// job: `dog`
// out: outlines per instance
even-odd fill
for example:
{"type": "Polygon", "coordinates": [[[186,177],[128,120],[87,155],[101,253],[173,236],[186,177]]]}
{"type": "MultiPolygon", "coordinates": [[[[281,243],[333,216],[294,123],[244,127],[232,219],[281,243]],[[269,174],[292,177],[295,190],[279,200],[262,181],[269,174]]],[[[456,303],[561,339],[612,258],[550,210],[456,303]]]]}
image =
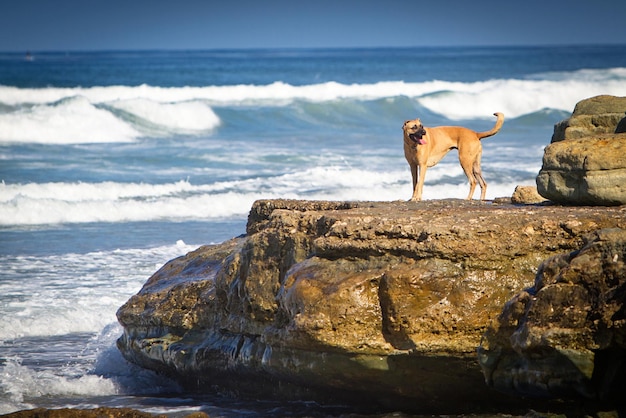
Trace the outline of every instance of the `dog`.
{"type": "Polygon", "coordinates": [[[419,119],[408,120],[403,124],[404,140],[404,153],[411,170],[413,189],[413,193],[410,201],[421,201],[424,180],[427,168],[436,165],[451,149],[458,149],[460,163],[470,183],[470,189],[467,200],[472,200],[477,182],[481,189],[480,201],[485,199],[487,185],[482,176],[481,167],[481,160],[482,150],[481,139],[492,136],[499,132],[504,122],[504,115],[499,112],[493,113],[497,118],[495,125],[491,130],[484,132],[476,132],[468,128],[457,126],[444,126],[429,128],[425,128],[419,119]]]}

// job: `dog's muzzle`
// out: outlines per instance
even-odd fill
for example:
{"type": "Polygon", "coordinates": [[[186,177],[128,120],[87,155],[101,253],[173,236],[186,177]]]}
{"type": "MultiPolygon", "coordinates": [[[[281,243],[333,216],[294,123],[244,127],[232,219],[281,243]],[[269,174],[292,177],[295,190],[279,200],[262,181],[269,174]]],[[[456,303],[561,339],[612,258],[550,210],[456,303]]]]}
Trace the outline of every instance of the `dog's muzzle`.
{"type": "Polygon", "coordinates": [[[422,145],[426,143],[426,142],[423,138],[423,137],[426,133],[426,132],[423,126],[420,126],[416,132],[409,134],[409,138],[416,143],[422,145]]]}

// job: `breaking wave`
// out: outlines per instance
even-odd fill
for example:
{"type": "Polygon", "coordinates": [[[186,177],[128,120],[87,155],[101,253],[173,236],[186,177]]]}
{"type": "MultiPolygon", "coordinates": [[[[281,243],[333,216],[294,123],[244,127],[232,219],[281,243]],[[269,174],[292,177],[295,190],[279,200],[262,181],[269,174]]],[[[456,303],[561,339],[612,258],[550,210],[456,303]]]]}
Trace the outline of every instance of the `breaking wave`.
{"type": "MultiPolygon", "coordinates": [[[[129,142],[141,137],[169,137],[177,135],[205,135],[211,133],[223,123],[218,110],[247,107],[286,107],[298,103],[332,103],[332,110],[326,117],[335,119],[345,114],[349,116],[354,103],[400,97],[407,97],[419,107],[453,120],[489,118],[494,111],[501,111],[510,119],[548,109],[572,111],[576,103],[584,98],[602,94],[626,96],[626,68],[609,69],[539,74],[523,79],[498,79],[476,82],[453,82],[437,80],[415,83],[399,81],[385,81],[368,84],[344,84],[333,82],[297,86],[279,82],[263,85],[239,85],[194,87],[124,86],[60,88],[21,88],[0,85],[0,142],[68,143],[129,142]]],[[[319,119],[320,113],[307,115],[319,119]]],[[[305,113],[308,107],[299,106],[305,113]]]]}

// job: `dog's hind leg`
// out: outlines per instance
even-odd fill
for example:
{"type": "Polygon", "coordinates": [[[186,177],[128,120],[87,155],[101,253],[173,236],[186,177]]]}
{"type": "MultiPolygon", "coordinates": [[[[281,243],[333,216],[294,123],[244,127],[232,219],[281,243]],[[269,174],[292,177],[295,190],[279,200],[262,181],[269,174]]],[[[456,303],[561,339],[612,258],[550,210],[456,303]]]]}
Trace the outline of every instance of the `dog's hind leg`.
{"type": "Polygon", "coordinates": [[[487,184],[482,175],[482,173],[479,165],[478,164],[478,168],[474,170],[474,175],[478,182],[481,190],[481,194],[480,201],[485,200],[486,191],[487,187],[487,184]]]}
{"type": "Polygon", "coordinates": [[[465,167],[465,165],[462,165],[463,169],[468,179],[470,186],[470,190],[466,200],[471,200],[473,196],[476,186],[477,181],[474,175],[473,171],[471,167],[465,167]]]}
{"type": "Polygon", "coordinates": [[[480,142],[476,141],[477,142],[467,143],[463,147],[459,147],[459,161],[470,184],[470,190],[466,199],[471,200],[475,191],[476,185],[478,183],[481,189],[481,195],[480,199],[484,200],[486,193],[487,184],[482,176],[481,165],[482,148],[480,142]]]}
{"type": "Polygon", "coordinates": [[[462,161],[461,164],[465,174],[467,176],[470,186],[470,190],[466,200],[471,200],[473,197],[477,183],[481,189],[481,195],[480,200],[484,200],[485,197],[487,184],[482,176],[482,173],[480,165],[480,154],[477,159],[472,163],[468,163],[468,160],[462,161]]]}
{"type": "Polygon", "coordinates": [[[487,184],[482,175],[481,164],[481,154],[478,155],[473,165],[473,174],[475,179],[477,180],[481,190],[481,195],[480,199],[481,201],[485,200],[486,191],[487,187],[487,184]]]}
{"type": "Polygon", "coordinates": [[[480,165],[475,165],[475,167],[471,170],[464,167],[464,171],[469,181],[470,185],[470,190],[466,200],[471,200],[475,191],[476,186],[477,182],[480,187],[481,191],[480,199],[481,201],[485,200],[487,184],[483,177],[481,172],[480,165]]]}

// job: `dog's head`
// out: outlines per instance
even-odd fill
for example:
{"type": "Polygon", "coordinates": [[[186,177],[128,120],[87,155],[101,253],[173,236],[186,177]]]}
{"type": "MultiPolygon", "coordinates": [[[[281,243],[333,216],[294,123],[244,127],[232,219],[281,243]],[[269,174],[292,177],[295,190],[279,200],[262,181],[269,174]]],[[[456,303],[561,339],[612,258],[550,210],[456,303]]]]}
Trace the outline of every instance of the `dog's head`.
{"type": "Polygon", "coordinates": [[[407,137],[415,143],[421,145],[426,144],[426,140],[423,138],[426,134],[426,131],[423,125],[419,119],[405,121],[403,128],[406,138],[407,137]]]}

